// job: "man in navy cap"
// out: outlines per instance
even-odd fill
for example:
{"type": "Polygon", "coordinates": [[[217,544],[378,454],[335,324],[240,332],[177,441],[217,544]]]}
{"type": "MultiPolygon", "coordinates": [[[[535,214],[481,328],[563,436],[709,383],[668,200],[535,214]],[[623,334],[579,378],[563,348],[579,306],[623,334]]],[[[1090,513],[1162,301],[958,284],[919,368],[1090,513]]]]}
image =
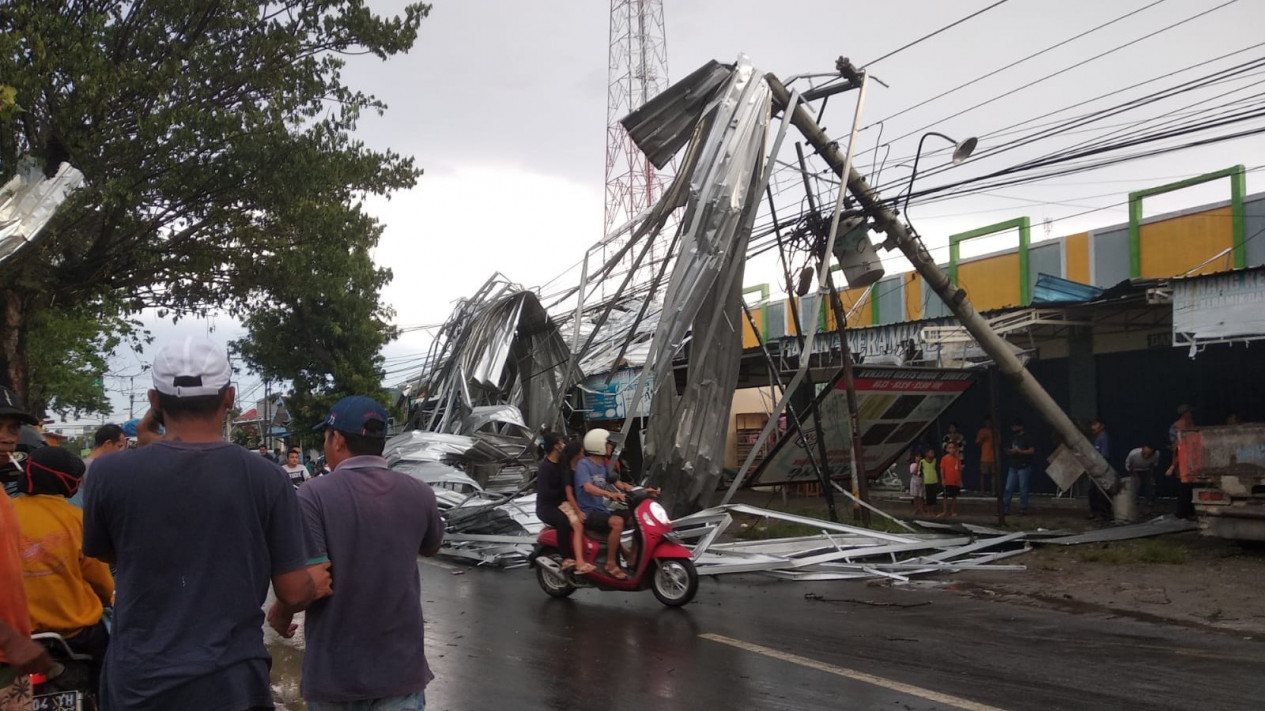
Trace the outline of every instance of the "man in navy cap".
{"type": "MultiPolygon", "coordinates": [[[[424,482],[389,468],[383,456],[388,416],[382,405],[364,395],[340,399],[316,430],[324,432],[324,454],[332,473],[307,481],[297,492],[306,525],[309,565],[332,564],[333,594],[312,604],[305,614],[305,647],[301,693],[311,711],[381,708],[396,711],[421,711],[424,707],[424,688],[433,677],[425,658],[417,556],[435,556],[445,533],[433,490],[424,482]]],[[[279,603],[268,612],[269,623],[285,637],[294,634],[293,608],[279,603]]]]}

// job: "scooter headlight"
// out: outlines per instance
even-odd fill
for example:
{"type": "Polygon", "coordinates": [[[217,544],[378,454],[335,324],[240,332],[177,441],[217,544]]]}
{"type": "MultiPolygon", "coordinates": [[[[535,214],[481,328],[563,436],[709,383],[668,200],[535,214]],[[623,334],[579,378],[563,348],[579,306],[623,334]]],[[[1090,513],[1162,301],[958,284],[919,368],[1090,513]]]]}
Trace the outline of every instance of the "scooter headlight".
{"type": "Polygon", "coordinates": [[[669,524],[670,520],[664,507],[659,502],[651,502],[649,505],[648,510],[650,514],[658,523],[665,524],[669,524]]]}

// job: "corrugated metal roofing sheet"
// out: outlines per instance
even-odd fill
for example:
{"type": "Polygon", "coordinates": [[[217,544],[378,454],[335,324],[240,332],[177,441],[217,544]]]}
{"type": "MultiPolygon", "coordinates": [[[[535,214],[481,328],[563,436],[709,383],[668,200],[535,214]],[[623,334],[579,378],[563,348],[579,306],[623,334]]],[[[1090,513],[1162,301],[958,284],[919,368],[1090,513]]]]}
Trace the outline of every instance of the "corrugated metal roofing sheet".
{"type": "Polygon", "coordinates": [[[1078,303],[1091,301],[1101,296],[1104,291],[1100,288],[1047,274],[1042,272],[1038,277],[1032,297],[1032,304],[1078,303]]]}
{"type": "Polygon", "coordinates": [[[621,123],[639,148],[657,168],[663,168],[669,161],[690,139],[706,106],[731,77],[734,68],[712,60],[622,119],[621,123]]]}

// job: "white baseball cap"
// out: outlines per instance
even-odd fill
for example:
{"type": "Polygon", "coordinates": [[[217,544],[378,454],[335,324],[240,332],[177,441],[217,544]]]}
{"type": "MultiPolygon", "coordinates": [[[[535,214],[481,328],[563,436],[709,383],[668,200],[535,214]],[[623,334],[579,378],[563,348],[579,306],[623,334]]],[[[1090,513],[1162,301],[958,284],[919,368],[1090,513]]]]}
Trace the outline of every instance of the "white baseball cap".
{"type": "Polygon", "coordinates": [[[152,370],[154,388],[160,393],[181,398],[187,398],[214,395],[230,383],[230,367],[224,350],[207,339],[196,337],[187,337],[164,346],[155,357],[152,370]]]}

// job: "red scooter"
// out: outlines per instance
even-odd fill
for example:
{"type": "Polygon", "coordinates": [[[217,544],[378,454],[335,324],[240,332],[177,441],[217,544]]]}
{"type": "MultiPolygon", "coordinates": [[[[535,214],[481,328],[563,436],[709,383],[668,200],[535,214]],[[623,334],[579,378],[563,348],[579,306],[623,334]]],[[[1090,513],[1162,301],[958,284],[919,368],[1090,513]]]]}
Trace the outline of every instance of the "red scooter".
{"type": "MultiPolygon", "coordinates": [[[[528,564],[536,568],[538,582],[544,592],[553,597],[567,597],[580,587],[594,587],[600,590],[635,591],[650,588],[657,599],[665,605],[675,607],[684,605],[691,601],[697,592],[698,576],[689,550],[676,541],[672,535],[673,527],[665,509],[645,490],[638,489],[627,494],[629,505],[634,514],[629,526],[637,552],[633,570],[625,580],[612,577],[600,566],[590,573],[581,575],[561,568],[562,556],[558,547],[557,530],[548,526],[540,532],[528,564]]],[[[606,537],[603,533],[600,539],[586,530],[583,540],[584,551],[576,558],[594,564],[604,553],[606,537]]]]}

